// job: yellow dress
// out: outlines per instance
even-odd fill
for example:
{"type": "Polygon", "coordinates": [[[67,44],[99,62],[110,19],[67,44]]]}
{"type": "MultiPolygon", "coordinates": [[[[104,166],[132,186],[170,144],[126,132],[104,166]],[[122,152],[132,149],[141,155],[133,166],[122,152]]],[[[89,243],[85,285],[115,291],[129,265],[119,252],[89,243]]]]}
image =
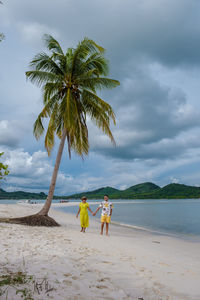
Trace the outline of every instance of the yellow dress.
{"type": "Polygon", "coordinates": [[[79,206],[80,210],[80,219],[81,227],[84,227],[85,228],[89,226],[89,220],[88,209],[89,205],[86,201],[86,203],[81,202],[79,206]]]}

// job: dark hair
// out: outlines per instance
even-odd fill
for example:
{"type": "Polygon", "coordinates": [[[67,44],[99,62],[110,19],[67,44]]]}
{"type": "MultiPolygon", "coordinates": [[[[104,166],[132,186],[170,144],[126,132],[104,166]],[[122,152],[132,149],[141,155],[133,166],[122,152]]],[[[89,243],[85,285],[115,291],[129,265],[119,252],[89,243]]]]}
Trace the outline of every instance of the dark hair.
{"type": "Polygon", "coordinates": [[[106,194],[105,193],[104,198],[105,196],[109,198],[110,197],[106,194]]]}

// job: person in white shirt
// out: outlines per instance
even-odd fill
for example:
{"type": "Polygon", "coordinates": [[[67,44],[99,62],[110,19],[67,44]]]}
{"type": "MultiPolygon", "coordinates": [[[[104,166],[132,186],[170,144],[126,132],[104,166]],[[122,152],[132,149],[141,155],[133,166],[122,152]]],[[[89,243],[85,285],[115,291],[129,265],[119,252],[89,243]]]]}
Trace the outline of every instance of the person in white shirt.
{"type": "Polygon", "coordinates": [[[104,200],[99,206],[93,214],[95,216],[99,209],[102,208],[101,217],[101,233],[99,234],[103,235],[104,223],[106,223],[106,235],[108,235],[109,225],[111,219],[113,207],[112,203],[109,200],[109,199],[108,195],[104,195],[104,200]]]}

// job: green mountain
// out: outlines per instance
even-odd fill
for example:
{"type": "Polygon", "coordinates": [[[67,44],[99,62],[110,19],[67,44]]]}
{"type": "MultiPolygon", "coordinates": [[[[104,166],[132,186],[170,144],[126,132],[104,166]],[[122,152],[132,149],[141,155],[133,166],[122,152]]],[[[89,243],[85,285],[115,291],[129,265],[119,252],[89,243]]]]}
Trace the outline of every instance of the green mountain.
{"type": "Polygon", "coordinates": [[[110,187],[104,187],[93,191],[80,193],[78,194],[74,194],[66,197],[66,198],[71,199],[79,199],[83,196],[85,196],[89,199],[98,199],[103,198],[104,194],[108,194],[111,199],[130,199],[134,198],[134,196],[142,194],[150,193],[151,192],[160,189],[160,187],[152,183],[148,182],[140,184],[138,184],[124,190],[120,190],[110,187]]]}
{"type": "Polygon", "coordinates": [[[2,189],[0,189],[0,199],[44,199],[48,196],[46,194],[42,192],[38,193],[33,193],[21,191],[11,192],[7,192],[2,189]]]}
{"type": "Polygon", "coordinates": [[[142,195],[141,193],[139,198],[146,199],[150,198],[155,199],[175,199],[194,198],[200,198],[200,187],[189,186],[182,184],[178,184],[172,183],[160,189],[154,191],[150,193],[144,194],[142,195]]]}
{"type": "Polygon", "coordinates": [[[75,194],[65,197],[66,198],[70,199],[71,198],[75,199],[79,199],[83,196],[85,196],[90,199],[97,199],[104,198],[102,197],[106,194],[111,195],[118,195],[120,192],[120,190],[114,188],[107,186],[109,187],[104,187],[97,189],[93,191],[86,192],[75,194]]]}
{"type": "Polygon", "coordinates": [[[149,193],[153,191],[161,189],[159,186],[154,184],[150,182],[145,182],[147,183],[138,184],[130,187],[123,191],[123,195],[132,196],[134,196],[136,194],[140,194],[149,193]]]}
{"type": "MultiPolygon", "coordinates": [[[[108,194],[111,199],[175,199],[196,198],[200,198],[200,187],[189,186],[181,184],[170,184],[162,188],[150,182],[145,182],[147,183],[138,184],[130,187],[124,190],[119,190],[108,186],[97,189],[92,191],[74,194],[69,196],[54,196],[54,199],[79,199],[83,196],[85,196],[89,199],[103,199],[104,194],[108,194]]],[[[32,193],[20,191],[14,192],[7,192],[0,188],[0,199],[46,199],[47,195],[43,192],[39,193],[32,193]]]]}
{"type": "MultiPolygon", "coordinates": [[[[44,192],[36,193],[20,191],[11,192],[7,192],[0,188],[0,200],[3,199],[12,199],[16,200],[23,199],[44,199],[44,201],[47,197],[47,196],[44,192]]],[[[58,196],[54,195],[53,199],[66,199],[66,197],[60,196],[58,196]]]]}
{"type": "Polygon", "coordinates": [[[138,184],[124,190],[118,190],[110,187],[106,187],[93,191],[76,194],[71,195],[64,198],[71,199],[80,199],[84,195],[89,199],[96,199],[103,198],[104,194],[108,194],[111,199],[173,199],[196,198],[200,198],[200,187],[189,186],[181,184],[170,184],[162,188],[159,187],[159,186],[149,182],[145,182],[147,183],[138,184]]]}

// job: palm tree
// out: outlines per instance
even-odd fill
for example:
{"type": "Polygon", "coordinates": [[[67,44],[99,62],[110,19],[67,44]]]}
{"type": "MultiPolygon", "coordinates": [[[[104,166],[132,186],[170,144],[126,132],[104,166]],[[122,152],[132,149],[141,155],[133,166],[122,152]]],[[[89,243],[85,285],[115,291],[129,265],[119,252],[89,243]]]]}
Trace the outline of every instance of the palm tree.
{"type": "Polygon", "coordinates": [[[87,116],[108,136],[113,143],[115,143],[110,127],[110,122],[115,122],[115,115],[110,105],[97,95],[97,89],[109,88],[113,88],[119,85],[119,81],[107,78],[108,72],[108,63],[104,56],[104,49],[98,45],[92,40],[85,38],[78,44],[76,48],[69,48],[65,54],[59,43],[51,35],[45,35],[45,42],[48,49],[52,54],[42,53],[36,55],[30,64],[31,70],[26,73],[27,78],[33,83],[35,83],[43,89],[43,100],[44,106],[34,124],[34,135],[38,140],[45,130],[42,122],[44,118],[49,118],[48,126],[45,138],[45,146],[49,156],[54,145],[55,135],[60,139],[60,143],[47,199],[42,209],[28,221],[28,225],[37,223],[37,225],[56,225],[48,216],[49,211],[53,197],[59,167],[65,142],[67,140],[69,156],[71,159],[71,150],[73,150],[82,157],[88,154],[89,149],[88,132],[87,124],[86,120],[87,116]]]}

